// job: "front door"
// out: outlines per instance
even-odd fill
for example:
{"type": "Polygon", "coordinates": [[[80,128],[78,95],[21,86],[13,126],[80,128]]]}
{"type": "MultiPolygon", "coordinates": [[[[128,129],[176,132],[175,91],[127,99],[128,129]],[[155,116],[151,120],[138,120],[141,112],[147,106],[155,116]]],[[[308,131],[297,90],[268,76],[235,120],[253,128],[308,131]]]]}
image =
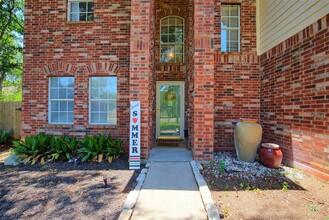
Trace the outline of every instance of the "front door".
{"type": "Polygon", "coordinates": [[[157,138],[182,138],[183,140],[184,122],[184,82],[157,82],[157,133],[156,131],[157,138]]]}

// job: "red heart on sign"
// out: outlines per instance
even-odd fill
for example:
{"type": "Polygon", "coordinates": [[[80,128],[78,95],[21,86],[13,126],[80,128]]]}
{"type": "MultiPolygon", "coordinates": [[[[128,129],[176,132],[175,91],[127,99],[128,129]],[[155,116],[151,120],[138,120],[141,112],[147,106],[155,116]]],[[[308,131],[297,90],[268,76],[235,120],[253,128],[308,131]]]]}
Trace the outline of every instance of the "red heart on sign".
{"type": "Polygon", "coordinates": [[[133,118],[133,122],[136,123],[137,123],[138,119],[139,118],[133,118]]]}

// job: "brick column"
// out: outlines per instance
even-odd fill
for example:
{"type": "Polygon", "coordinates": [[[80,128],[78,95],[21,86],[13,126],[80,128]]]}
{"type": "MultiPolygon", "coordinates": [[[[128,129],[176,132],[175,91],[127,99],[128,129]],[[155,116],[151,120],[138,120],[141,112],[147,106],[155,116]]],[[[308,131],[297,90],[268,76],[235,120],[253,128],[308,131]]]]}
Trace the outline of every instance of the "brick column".
{"type": "Polygon", "coordinates": [[[211,160],[213,156],[214,138],[214,48],[213,44],[214,38],[214,7],[215,3],[214,0],[194,0],[194,77],[194,90],[193,99],[194,103],[193,118],[194,130],[193,141],[194,143],[192,147],[195,160],[211,160]]]}
{"type": "Polygon", "coordinates": [[[130,49],[130,91],[130,100],[141,100],[141,157],[147,160],[152,142],[153,127],[152,122],[152,105],[153,103],[151,97],[153,92],[151,83],[153,83],[152,76],[153,78],[152,61],[153,58],[152,53],[153,48],[151,43],[153,39],[151,27],[151,21],[154,11],[154,5],[153,0],[131,0],[131,26],[130,49]]]}

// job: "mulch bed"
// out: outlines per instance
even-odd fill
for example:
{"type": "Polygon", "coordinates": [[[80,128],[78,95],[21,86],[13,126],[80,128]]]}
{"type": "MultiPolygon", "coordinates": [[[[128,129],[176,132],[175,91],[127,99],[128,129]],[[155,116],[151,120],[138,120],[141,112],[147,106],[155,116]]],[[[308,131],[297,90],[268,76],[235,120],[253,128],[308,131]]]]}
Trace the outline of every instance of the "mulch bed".
{"type": "Polygon", "coordinates": [[[126,197],[129,192],[134,189],[139,171],[128,170],[128,157],[123,157],[116,160],[111,164],[105,161],[101,163],[84,163],[77,165],[66,162],[59,162],[49,163],[45,165],[20,165],[16,167],[11,167],[0,165],[0,219],[105,219],[117,219],[120,213],[126,197]],[[105,187],[103,177],[107,178],[108,187],[105,187]]]}
{"type": "Polygon", "coordinates": [[[290,167],[283,166],[279,169],[270,169],[263,166],[257,162],[249,163],[238,161],[235,154],[231,152],[219,152],[215,154],[213,162],[204,166],[202,173],[210,189],[214,201],[219,210],[223,213],[226,219],[320,219],[329,220],[329,182],[322,181],[305,174],[300,171],[290,167]]]}

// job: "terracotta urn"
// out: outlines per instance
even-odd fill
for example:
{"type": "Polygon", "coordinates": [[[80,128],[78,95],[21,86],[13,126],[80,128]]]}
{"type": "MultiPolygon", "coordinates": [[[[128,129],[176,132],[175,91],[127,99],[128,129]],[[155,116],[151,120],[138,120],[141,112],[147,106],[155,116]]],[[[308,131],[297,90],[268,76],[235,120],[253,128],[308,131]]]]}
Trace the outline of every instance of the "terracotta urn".
{"type": "Polygon", "coordinates": [[[258,147],[261,141],[262,133],[262,127],[258,124],[256,119],[249,119],[241,118],[240,121],[236,125],[234,133],[234,141],[236,153],[239,160],[247,162],[253,162],[255,159],[258,147]]]}
{"type": "Polygon", "coordinates": [[[279,145],[271,143],[263,143],[259,149],[258,152],[259,158],[259,162],[263,165],[270,168],[274,168],[276,169],[280,168],[283,156],[282,152],[279,147],[279,145]]]}

